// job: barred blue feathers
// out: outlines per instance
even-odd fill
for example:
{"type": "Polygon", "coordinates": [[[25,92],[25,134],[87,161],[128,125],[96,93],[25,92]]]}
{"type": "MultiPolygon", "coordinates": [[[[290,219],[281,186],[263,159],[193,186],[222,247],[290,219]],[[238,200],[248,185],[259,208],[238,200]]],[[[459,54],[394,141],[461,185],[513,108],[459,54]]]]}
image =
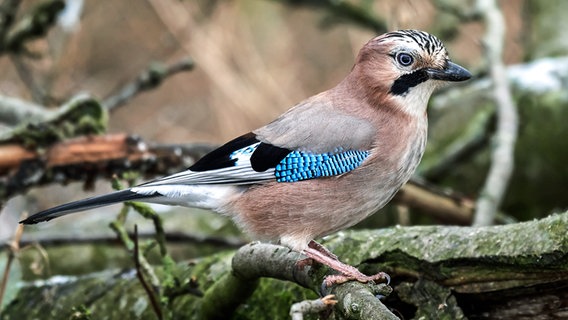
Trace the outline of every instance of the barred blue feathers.
{"type": "Polygon", "coordinates": [[[338,175],[348,172],[360,166],[365,159],[369,156],[369,151],[350,150],[337,153],[312,154],[304,152],[294,151],[287,155],[275,168],[275,175],[278,182],[292,182],[321,177],[326,177],[338,175]]]}

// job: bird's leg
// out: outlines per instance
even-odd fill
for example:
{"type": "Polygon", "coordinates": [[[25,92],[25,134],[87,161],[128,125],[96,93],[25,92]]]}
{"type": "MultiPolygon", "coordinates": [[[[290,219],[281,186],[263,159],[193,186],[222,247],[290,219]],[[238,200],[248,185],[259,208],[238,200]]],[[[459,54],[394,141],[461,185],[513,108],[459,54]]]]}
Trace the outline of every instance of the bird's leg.
{"type": "MultiPolygon", "coordinates": [[[[334,260],[338,260],[338,257],[322,245],[315,241],[316,240],[312,240],[308,243],[308,247],[313,249],[334,260]]],[[[300,268],[302,268],[308,265],[311,265],[315,259],[310,258],[306,258],[298,261],[297,264],[300,268]]]]}
{"type": "Polygon", "coordinates": [[[355,280],[364,283],[384,279],[389,283],[390,281],[390,276],[384,272],[380,272],[372,276],[368,276],[362,273],[356,268],[339,261],[336,256],[319,244],[314,241],[315,245],[309,245],[303,252],[306,256],[339,272],[339,275],[330,275],[325,278],[324,283],[327,287],[337,284],[343,283],[351,280],[355,280]]]}
{"type": "Polygon", "coordinates": [[[308,243],[308,247],[316,250],[320,252],[330,258],[336,260],[338,260],[338,257],[322,245],[314,240],[312,240],[308,243]]]}

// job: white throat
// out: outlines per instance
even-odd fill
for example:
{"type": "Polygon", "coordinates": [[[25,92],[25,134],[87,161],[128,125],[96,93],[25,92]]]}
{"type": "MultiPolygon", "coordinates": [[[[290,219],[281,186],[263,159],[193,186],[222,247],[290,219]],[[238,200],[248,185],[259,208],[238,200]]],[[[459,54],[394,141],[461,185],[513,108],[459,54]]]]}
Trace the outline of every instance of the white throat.
{"type": "Polygon", "coordinates": [[[429,99],[436,86],[431,80],[429,80],[418,85],[410,89],[406,94],[402,95],[398,95],[394,96],[394,99],[399,105],[404,112],[412,116],[421,117],[425,114],[429,99]]]}

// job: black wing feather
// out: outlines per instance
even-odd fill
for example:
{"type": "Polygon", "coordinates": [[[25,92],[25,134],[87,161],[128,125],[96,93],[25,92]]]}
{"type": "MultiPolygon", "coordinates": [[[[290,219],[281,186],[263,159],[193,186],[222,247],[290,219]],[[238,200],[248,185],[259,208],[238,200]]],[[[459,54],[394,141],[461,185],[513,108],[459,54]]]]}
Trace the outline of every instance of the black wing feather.
{"type": "Polygon", "coordinates": [[[288,149],[275,146],[265,143],[260,143],[259,145],[250,158],[251,166],[255,171],[259,172],[263,172],[271,168],[275,168],[278,163],[288,155],[292,151],[288,149]]]}
{"type": "MultiPolygon", "coordinates": [[[[188,169],[194,172],[201,172],[225,168],[234,166],[237,160],[236,158],[231,159],[231,154],[236,151],[259,142],[254,133],[251,132],[232,140],[218,148],[207,154],[188,169]]],[[[292,151],[288,149],[278,147],[267,143],[261,142],[251,156],[251,167],[257,172],[263,172],[274,167],[292,151]]]]}
{"type": "Polygon", "coordinates": [[[200,172],[230,167],[235,165],[236,159],[231,159],[230,155],[235,151],[258,142],[254,133],[250,132],[232,140],[207,154],[190,167],[189,170],[196,172],[200,172]]]}

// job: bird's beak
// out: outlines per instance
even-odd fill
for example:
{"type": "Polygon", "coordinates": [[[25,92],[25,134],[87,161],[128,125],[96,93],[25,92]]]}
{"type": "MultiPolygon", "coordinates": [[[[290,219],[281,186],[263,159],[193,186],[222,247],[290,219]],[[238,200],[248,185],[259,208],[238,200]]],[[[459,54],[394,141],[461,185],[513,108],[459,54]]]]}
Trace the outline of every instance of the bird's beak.
{"type": "Polygon", "coordinates": [[[426,69],[426,73],[427,73],[430,79],[446,81],[456,82],[468,80],[472,77],[471,73],[466,69],[455,63],[448,61],[447,66],[443,69],[436,69],[430,68],[426,69]]]}

